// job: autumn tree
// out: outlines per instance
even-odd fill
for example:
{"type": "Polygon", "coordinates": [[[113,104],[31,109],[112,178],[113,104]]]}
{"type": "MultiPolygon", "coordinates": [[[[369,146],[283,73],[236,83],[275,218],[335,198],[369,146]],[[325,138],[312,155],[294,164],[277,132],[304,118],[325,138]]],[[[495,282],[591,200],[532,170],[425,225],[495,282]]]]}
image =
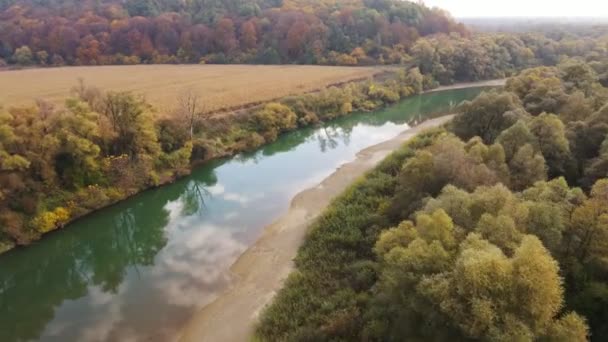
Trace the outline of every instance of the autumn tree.
{"type": "Polygon", "coordinates": [[[543,113],[530,122],[530,131],[538,138],[538,145],[543,155],[548,167],[548,174],[550,178],[565,174],[571,157],[569,143],[566,137],[564,124],[558,117],[552,114],[547,114],[543,113]]]}
{"type": "Polygon", "coordinates": [[[227,54],[230,53],[238,47],[238,42],[236,38],[234,22],[228,18],[223,18],[218,21],[215,31],[214,38],[215,43],[220,51],[227,54]]]}
{"type": "Polygon", "coordinates": [[[257,47],[257,31],[254,20],[248,20],[241,25],[240,30],[240,42],[242,47],[246,49],[253,49],[257,47]]]}
{"type": "Polygon", "coordinates": [[[157,139],[155,131],[153,127],[153,122],[150,117],[150,107],[140,99],[129,93],[121,92],[108,92],[103,99],[103,113],[109,120],[115,135],[108,141],[106,141],[107,147],[111,154],[116,155],[126,154],[132,158],[136,158],[142,156],[153,156],[157,154],[159,150],[156,143],[157,139]]]}
{"type": "MultiPolygon", "coordinates": [[[[393,315],[383,336],[398,339],[448,336],[466,338],[482,338],[502,340],[543,338],[547,334],[563,334],[563,329],[559,329],[564,322],[559,317],[563,302],[563,291],[557,263],[536,237],[528,235],[517,238],[511,256],[489,241],[474,233],[459,241],[452,219],[441,209],[429,214],[420,214],[415,223],[405,222],[381,235],[375,249],[381,259],[380,285],[377,291],[377,305],[386,305],[393,315]]],[[[572,320],[573,336],[577,336],[579,341],[585,341],[587,329],[585,322],[579,317],[564,316],[572,320]]],[[[492,230],[505,230],[511,223],[494,225],[492,230]]],[[[479,223],[483,225],[490,224],[484,215],[479,223]]]]}
{"type": "Polygon", "coordinates": [[[525,112],[521,112],[521,103],[517,97],[512,94],[493,91],[483,93],[472,101],[468,101],[461,105],[458,109],[459,114],[454,118],[453,125],[454,133],[466,140],[478,136],[482,138],[485,143],[492,143],[504,129],[508,128],[516,122],[520,118],[525,116],[525,112]]]}

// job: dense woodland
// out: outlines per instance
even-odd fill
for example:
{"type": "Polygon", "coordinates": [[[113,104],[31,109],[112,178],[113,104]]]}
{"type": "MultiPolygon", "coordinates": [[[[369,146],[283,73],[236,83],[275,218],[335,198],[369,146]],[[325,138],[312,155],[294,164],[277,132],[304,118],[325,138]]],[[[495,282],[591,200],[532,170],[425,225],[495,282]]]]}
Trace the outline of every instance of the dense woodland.
{"type": "Polygon", "coordinates": [[[529,69],[510,79],[504,89],[485,92],[472,101],[460,105],[457,116],[445,129],[435,129],[417,137],[391,156],[334,202],[312,228],[296,258],[296,270],[263,315],[257,330],[258,338],[265,341],[317,341],[340,340],[391,341],[415,340],[566,341],[607,340],[608,305],[608,89],[598,82],[597,74],[588,64],[568,60],[557,67],[541,67],[529,69]]]}
{"type": "Polygon", "coordinates": [[[577,25],[560,29],[550,26],[522,33],[473,33],[439,9],[431,9],[415,2],[390,0],[355,0],[337,1],[267,0],[245,1],[194,0],[186,1],[170,0],[86,1],[64,0],[1,0],[0,5],[0,63],[23,65],[81,65],[165,63],[287,63],[350,65],[397,64],[420,67],[423,73],[431,73],[442,83],[509,76],[520,69],[538,65],[555,65],[561,58],[587,55],[606,56],[607,31],[606,27],[577,25]]]}
{"type": "Polygon", "coordinates": [[[6,63],[50,65],[86,65],[154,63],[291,63],[353,65],[383,63],[400,63],[406,50],[420,37],[436,33],[457,32],[465,37],[468,31],[440,10],[433,10],[414,2],[385,0],[311,1],[291,0],[192,0],[188,1],[172,0],[104,0],[100,1],[56,0],[45,1],[37,0],[1,0],[0,6],[0,56],[6,63]]]}

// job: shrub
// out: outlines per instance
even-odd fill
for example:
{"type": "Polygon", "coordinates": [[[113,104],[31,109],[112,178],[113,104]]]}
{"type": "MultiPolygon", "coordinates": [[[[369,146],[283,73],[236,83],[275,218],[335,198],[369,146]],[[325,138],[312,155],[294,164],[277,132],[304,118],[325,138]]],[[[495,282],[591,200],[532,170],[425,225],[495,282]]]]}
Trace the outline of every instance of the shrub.
{"type": "Polygon", "coordinates": [[[36,231],[42,233],[46,233],[52,230],[54,230],[62,226],[69,221],[70,217],[70,213],[68,209],[62,207],[58,207],[51,211],[45,211],[38,215],[33,219],[31,223],[36,231]]]}
{"type": "Polygon", "coordinates": [[[268,141],[273,141],[282,132],[296,128],[297,115],[287,106],[279,103],[267,103],[262,109],[255,112],[252,119],[254,130],[258,131],[268,141]]]}

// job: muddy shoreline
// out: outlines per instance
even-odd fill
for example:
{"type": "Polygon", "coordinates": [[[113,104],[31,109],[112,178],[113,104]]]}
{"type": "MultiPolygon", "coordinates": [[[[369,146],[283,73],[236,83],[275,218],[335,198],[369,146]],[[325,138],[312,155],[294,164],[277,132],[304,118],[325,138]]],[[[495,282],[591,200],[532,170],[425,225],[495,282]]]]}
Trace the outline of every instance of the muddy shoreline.
{"type": "Polygon", "coordinates": [[[306,234],[308,228],[334,198],[340,194],[357,179],[373,168],[388,155],[404,143],[425,129],[439,126],[450,120],[453,116],[449,115],[426,121],[419,125],[403,132],[395,138],[360,151],[355,160],[343,165],[317,186],[303,191],[294,197],[287,213],[265,229],[257,242],[244,252],[230,269],[233,282],[231,286],[214,301],[196,313],[182,331],[179,340],[200,342],[207,341],[245,341],[250,339],[254,325],[260,312],[271,300],[293,268],[293,260],[306,234]]]}

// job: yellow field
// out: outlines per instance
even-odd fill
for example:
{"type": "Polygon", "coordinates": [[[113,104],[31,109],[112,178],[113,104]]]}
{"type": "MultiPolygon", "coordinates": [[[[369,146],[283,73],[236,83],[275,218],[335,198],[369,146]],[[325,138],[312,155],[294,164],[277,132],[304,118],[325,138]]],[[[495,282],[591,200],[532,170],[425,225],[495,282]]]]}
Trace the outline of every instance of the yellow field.
{"type": "Polygon", "coordinates": [[[67,97],[80,78],[87,84],[105,90],[131,91],[145,96],[148,101],[162,110],[169,110],[176,106],[176,96],[185,89],[191,89],[200,95],[207,111],[236,107],[250,103],[265,101],[289,95],[317,90],[331,84],[367,77],[382,70],[378,68],[315,66],[263,66],[241,65],[138,65],[127,66],[71,67],[6,71],[0,71],[0,105],[5,107],[32,104],[37,99],[43,99],[59,104],[67,97]]]}

